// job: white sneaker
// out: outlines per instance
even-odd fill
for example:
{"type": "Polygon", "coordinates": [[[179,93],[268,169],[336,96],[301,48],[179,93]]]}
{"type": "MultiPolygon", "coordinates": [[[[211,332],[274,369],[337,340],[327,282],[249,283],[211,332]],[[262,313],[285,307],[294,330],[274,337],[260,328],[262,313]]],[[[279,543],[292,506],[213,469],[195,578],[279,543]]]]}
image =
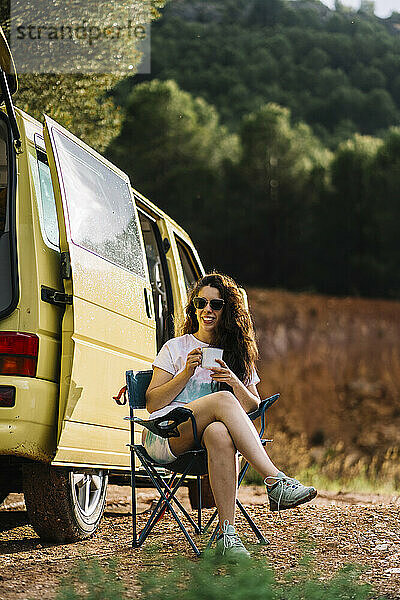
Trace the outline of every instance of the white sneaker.
{"type": "Polygon", "coordinates": [[[248,558],[251,556],[244,546],[240,538],[236,532],[234,526],[230,524],[228,520],[225,520],[222,529],[222,534],[218,538],[216,544],[216,552],[228,558],[236,559],[240,559],[244,557],[248,558]]]}
{"type": "Polygon", "coordinates": [[[317,490],[311,486],[305,486],[295,479],[287,476],[282,472],[278,472],[276,476],[269,476],[265,478],[264,482],[267,488],[271,512],[293,508],[299,505],[307,502],[313,499],[317,494],[317,490]]]}

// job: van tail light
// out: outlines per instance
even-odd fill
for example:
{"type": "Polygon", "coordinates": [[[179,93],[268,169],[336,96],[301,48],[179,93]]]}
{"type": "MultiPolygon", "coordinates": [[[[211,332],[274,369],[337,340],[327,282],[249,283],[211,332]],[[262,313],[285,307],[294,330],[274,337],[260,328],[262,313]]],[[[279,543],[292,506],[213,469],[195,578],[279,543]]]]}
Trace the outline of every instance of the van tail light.
{"type": "Polygon", "coordinates": [[[38,353],[39,338],[34,334],[10,332],[0,332],[0,375],[14,375],[34,377],[36,373],[38,353]]]}

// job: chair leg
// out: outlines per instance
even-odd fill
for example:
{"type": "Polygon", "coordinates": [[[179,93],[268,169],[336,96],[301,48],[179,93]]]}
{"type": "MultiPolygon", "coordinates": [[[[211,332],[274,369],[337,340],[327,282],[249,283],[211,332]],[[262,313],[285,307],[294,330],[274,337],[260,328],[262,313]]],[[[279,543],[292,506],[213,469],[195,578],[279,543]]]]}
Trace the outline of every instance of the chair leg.
{"type": "Polygon", "coordinates": [[[208,542],[206,549],[209,549],[211,546],[217,535],[219,528],[219,523],[217,523],[211,536],[208,542]]]}
{"type": "MultiPolygon", "coordinates": [[[[169,501],[175,502],[178,507],[184,515],[190,524],[193,526],[195,533],[201,533],[201,531],[196,524],[192,518],[181,503],[175,496],[176,492],[182,485],[187,474],[182,474],[179,480],[172,489],[170,487],[171,483],[167,484],[165,481],[161,479],[164,486],[164,490],[166,493],[169,501]]],[[[161,519],[168,507],[165,503],[160,499],[159,503],[155,510],[159,509],[159,514],[156,519],[155,524],[161,519]],[[158,508],[162,502],[163,504],[161,509],[158,508]]]]}
{"type": "Polygon", "coordinates": [[[132,515],[132,547],[138,547],[137,540],[137,514],[136,491],[136,480],[135,457],[135,453],[133,448],[131,448],[131,493],[132,515]]]}
{"type": "MultiPolygon", "coordinates": [[[[171,500],[177,500],[174,498],[168,498],[160,484],[157,478],[158,474],[156,473],[156,478],[152,472],[151,465],[148,465],[147,461],[142,460],[142,458],[139,452],[137,452],[143,466],[150,478],[152,482],[157,489],[168,508],[188,542],[197,556],[201,554],[199,550],[194,542],[171,504],[171,500]]],[[[147,536],[155,525],[154,518],[154,511],[145,527],[142,531],[137,542],[138,546],[142,545],[147,536]],[[149,525],[149,521],[152,523],[149,525]]],[[[175,493],[179,486],[179,481],[174,490],[169,490],[174,493],[175,493]]],[[[182,475],[186,477],[187,472],[182,475]]],[[[163,485],[167,484],[163,481],[162,481],[163,485]]]]}
{"type": "Polygon", "coordinates": [[[201,477],[199,474],[197,477],[197,482],[198,502],[198,510],[197,508],[198,514],[198,525],[199,533],[202,533],[202,520],[201,516],[202,506],[202,494],[201,481],[201,477]]]}
{"type": "Polygon", "coordinates": [[[244,478],[249,467],[249,464],[246,460],[240,471],[238,479],[238,483],[237,487],[239,488],[244,478]]]}
{"type": "MultiPolygon", "coordinates": [[[[168,508],[168,504],[163,499],[160,494],[160,498],[157,503],[147,521],[144,527],[140,533],[138,537],[139,545],[142,545],[145,540],[148,536],[157,523],[161,520],[165,513],[168,508]]],[[[176,478],[175,474],[172,475],[168,483],[167,483],[151,468],[153,476],[149,473],[149,475],[152,481],[154,486],[156,487],[155,481],[159,478],[162,482],[165,490],[168,494],[168,500],[171,501],[172,490],[168,487],[172,485],[176,478]]]]}
{"type": "MultiPolygon", "coordinates": [[[[155,521],[155,524],[159,522],[162,518],[167,510],[167,506],[163,503],[162,498],[160,498],[154,510],[154,515],[159,509],[159,512],[155,521]]],[[[163,480],[164,485],[166,490],[170,490],[172,485],[173,485],[177,477],[177,473],[173,473],[167,483],[163,480]]]]}
{"type": "Polygon", "coordinates": [[[217,515],[217,511],[216,509],[206,524],[203,530],[203,532],[206,532],[209,528],[215,519],[217,515]]]}
{"type": "Polygon", "coordinates": [[[255,534],[260,544],[269,544],[269,542],[263,535],[246,510],[238,499],[236,499],[236,503],[238,507],[247,521],[250,527],[255,534]]]}
{"type": "MultiPolygon", "coordinates": [[[[142,544],[153,528],[161,519],[164,515],[167,507],[161,496],[160,497],[155,506],[144,527],[139,535],[140,544],[142,544]]],[[[167,489],[171,486],[176,478],[176,474],[172,474],[168,483],[167,484],[163,481],[164,485],[167,489]]]]}
{"type": "MultiPolygon", "coordinates": [[[[201,529],[197,525],[181,503],[176,497],[175,495],[177,491],[183,484],[188,472],[190,471],[191,465],[189,465],[185,471],[181,475],[177,483],[175,483],[176,477],[177,479],[177,474],[173,474],[170,479],[168,483],[163,480],[161,476],[158,478],[163,482],[164,490],[167,494],[169,501],[175,502],[178,507],[184,515],[190,524],[193,526],[195,533],[201,533],[201,529]],[[171,489],[173,482],[175,486],[171,489]]],[[[164,502],[162,507],[159,512],[156,522],[160,520],[165,513],[167,506],[164,502]]],[[[148,468],[152,469],[154,477],[157,478],[158,476],[157,472],[151,464],[148,468]]],[[[161,498],[156,508],[157,510],[162,502],[163,502],[161,498]]]]}

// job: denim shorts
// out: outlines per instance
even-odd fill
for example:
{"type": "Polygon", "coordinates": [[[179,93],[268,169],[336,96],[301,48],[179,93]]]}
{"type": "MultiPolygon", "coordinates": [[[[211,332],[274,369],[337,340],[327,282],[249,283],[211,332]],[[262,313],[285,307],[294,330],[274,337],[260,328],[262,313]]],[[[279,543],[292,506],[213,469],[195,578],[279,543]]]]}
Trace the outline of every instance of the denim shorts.
{"type": "Polygon", "coordinates": [[[168,438],[164,438],[155,434],[147,429],[145,440],[143,444],[144,448],[152,459],[161,464],[167,464],[175,461],[177,457],[172,453],[170,447],[168,438]]]}

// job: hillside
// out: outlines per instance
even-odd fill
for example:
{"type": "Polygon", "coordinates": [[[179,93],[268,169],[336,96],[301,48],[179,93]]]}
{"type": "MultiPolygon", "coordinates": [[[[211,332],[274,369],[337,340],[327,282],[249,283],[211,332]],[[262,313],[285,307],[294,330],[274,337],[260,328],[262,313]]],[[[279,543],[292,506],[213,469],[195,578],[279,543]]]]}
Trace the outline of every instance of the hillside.
{"type": "Polygon", "coordinates": [[[209,1],[175,0],[166,5],[161,20],[152,27],[152,67],[150,76],[139,76],[126,80],[120,87],[119,99],[122,103],[135,83],[148,79],[173,79],[185,90],[202,97],[217,108],[223,122],[233,130],[238,130],[241,117],[268,102],[275,102],[291,110],[294,121],[306,121],[323,141],[333,147],[341,140],[356,132],[375,135],[400,121],[400,13],[394,13],[389,19],[380,19],[367,10],[355,12],[345,7],[333,11],[317,0],[217,0],[209,1]]]}
{"type": "Polygon", "coordinates": [[[260,386],[264,396],[281,391],[281,398],[271,411],[269,433],[275,440],[271,447],[271,453],[279,463],[294,472],[305,470],[329,480],[337,479],[346,486],[346,481],[369,479],[379,487],[400,488],[400,303],[349,298],[342,299],[314,295],[252,289],[249,293],[250,306],[254,317],[260,345],[260,386]]]}

